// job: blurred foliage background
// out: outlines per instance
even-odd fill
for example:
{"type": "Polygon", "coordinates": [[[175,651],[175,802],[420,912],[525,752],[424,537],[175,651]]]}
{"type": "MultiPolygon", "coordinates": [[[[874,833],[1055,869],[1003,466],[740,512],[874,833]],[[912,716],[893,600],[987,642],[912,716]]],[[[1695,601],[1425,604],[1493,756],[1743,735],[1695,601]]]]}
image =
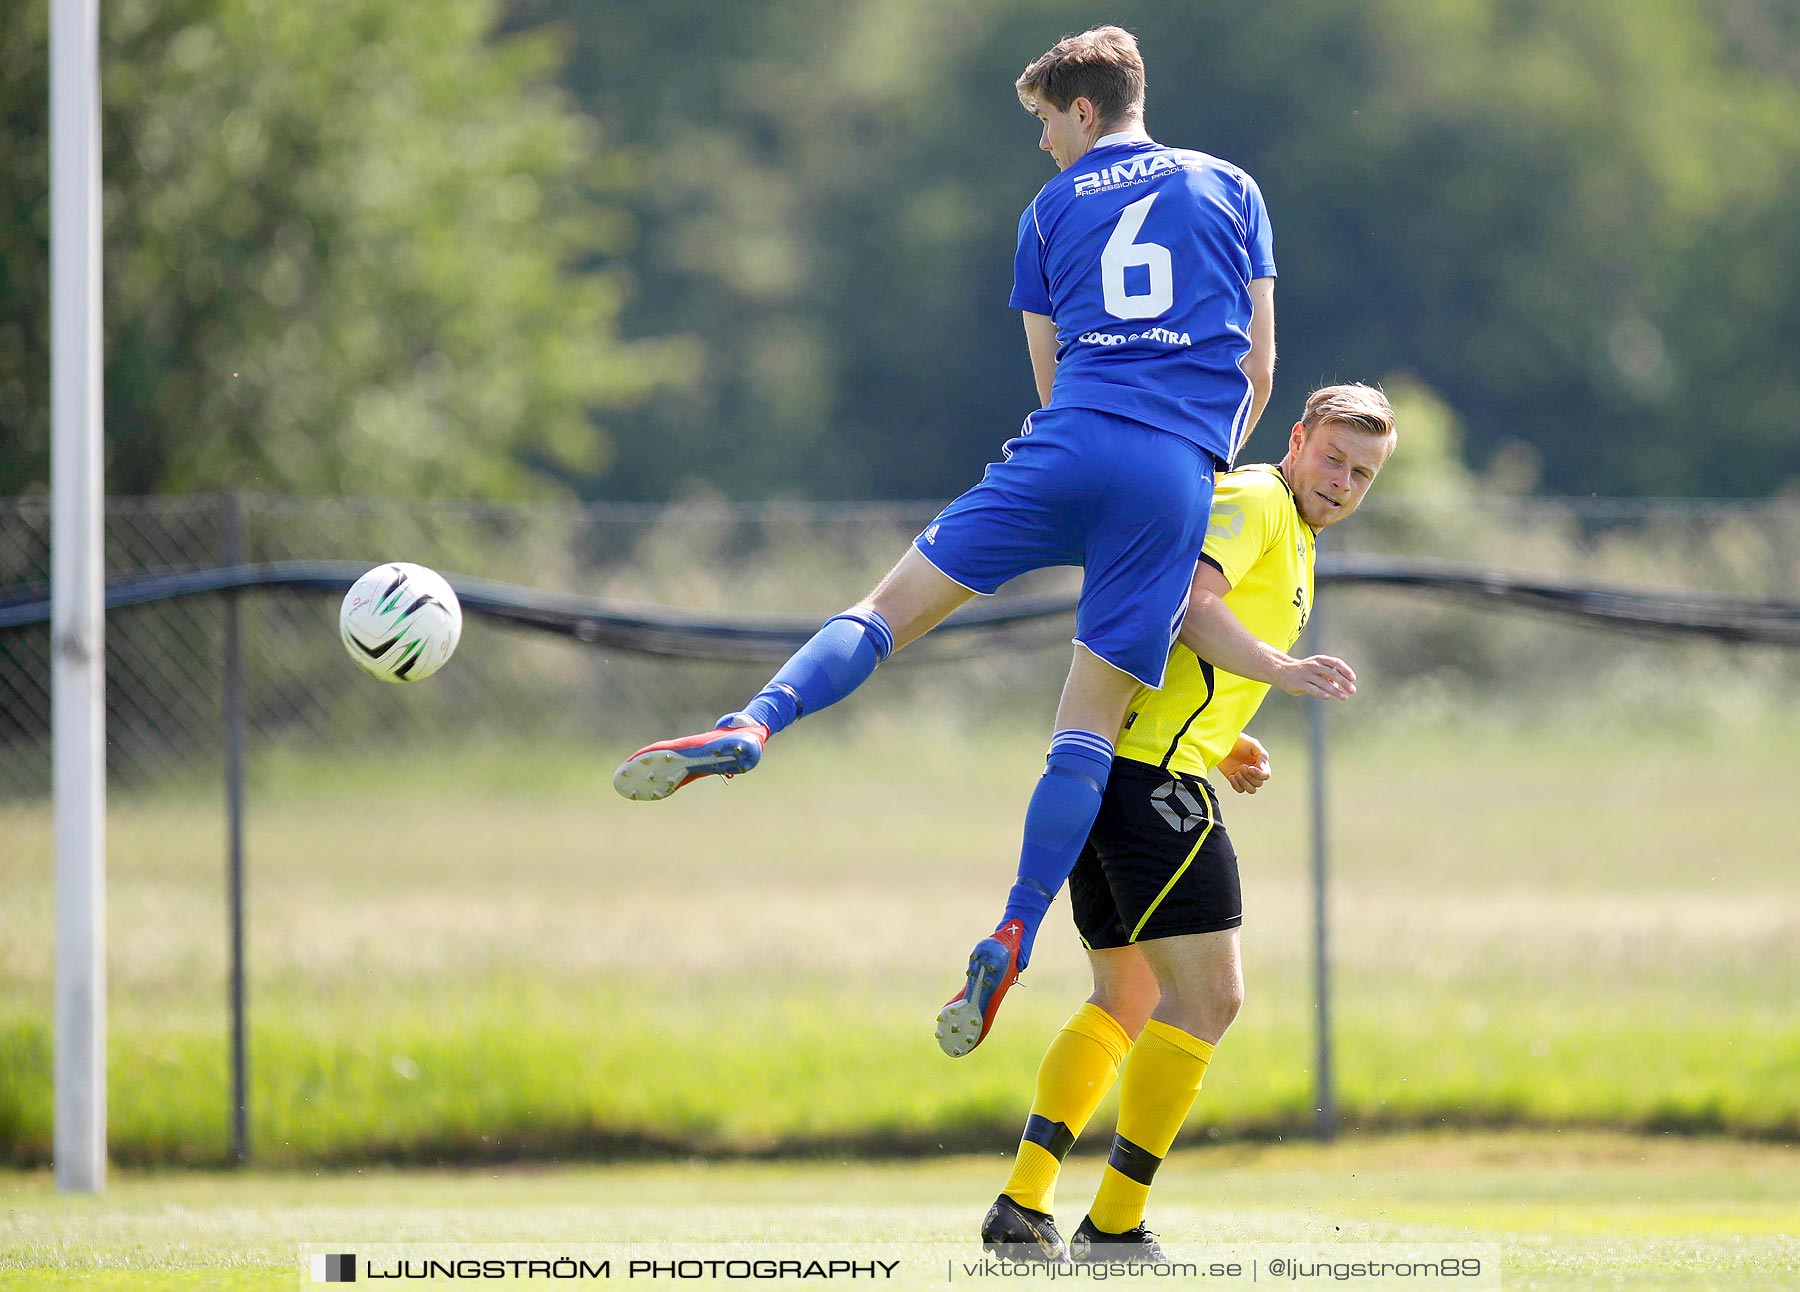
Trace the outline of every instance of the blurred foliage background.
{"type": "MultiPolygon", "coordinates": [[[[1308,388],[1330,379],[1381,379],[1399,407],[1407,446],[1336,550],[1499,563],[1553,577],[1791,598],[1800,562],[1800,482],[1800,11],[1791,0],[1298,0],[1239,6],[920,0],[666,0],[656,5],[557,0],[110,0],[103,6],[110,572],[206,568],[226,559],[226,490],[239,491],[250,559],[407,556],[447,570],[668,607],[817,612],[867,588],[931,504],[814,506],[804,499],[934,499],[965,487],[1034,401],[1018,317],[1006,307],[1016,215],[1053,171],[1011,90],[1018,69],[1063,33],[1112,19],[1144,42],[1154,134],[1238,161],[1261,180],[1278,236],[1281,374],[1252,457],[1272,456],[1308,388]]],[[[942,916],[1002,892],[1066,646],[986,652],[935,670],[892,670],[746,787],[695,788],[674,816],[619,803],[604,777],[622,751],[736,704],[767,668],[636,659],[474,621],[454,669],[418,693],[361,679],[337,648],[328,598],[245,598],[255,1144],[272,1163],[610,1152],[1005,1145],[1047,1032],[1087,988],[1073,939],[1057,937],[979,1065],[948,1080],[927,1028],[974,927],[942,916]]],[[[1334,927],[1346,1125],[1533,1122],[1800,1137],[1800,911],[1790,837],[1800,689],[1793,653],[1615,636],[1364,589],[1331,594],[1330,644],[1357,663],[1364,695],[1334,721],[1334,927]]],[[[228,1121],[219,768],[224,602],[127,610],[109,633],[113,1151],[124,1161],[223,1161],[228,1121]]],[[[47,3],[0,0],[0,584],[38,583],[48,570],[47,3]]],[[[1306,792],[1299,707],[1275,699],[1258,722],[1285,769],[1265,800],[1232,815],[1252,905],[1255,993],[1192,1133],[1291,1134],[1311,1123],[1306,792]]],[[[49,632],[0,636],[0,1160],[37,1164],[51,1151],[49,632]]]]}
{"type": "MultiPolygon", "coordinates": [[[[1285,425],[1309,387],[1334,378],[1392,379],[1461,431],[1420,484],[1466,467],[1512,489],[1581,494],[1768,495],[1799,478],[1800,10],[1786,0],[1289,0],[1277,6],[1081,5],[1034,0],[742,0],[725,20],[708,0],[602,6],[575,0],[357,0],[317,7],[258,0],[118,0],[105,6],[109,491],[124,494],[229,487],[285,493],[587,498],[940,497],[964,487],[1033,402],[1019,324],[1006,307],[1015,216],[1052,171],[1010,89],[1018,69],[1061,34],[1106,19],[1136,30],[1147,56],[1153,134],[1238,161],[1262,182],[1277,232],[1281,364],[1270,421],[1285,425]]],[[[0,492],[33,491],[47,477],[47,22],[43,0],[0,0],[0,492]]],[[[1267,426],[1250,455],[1275,452],[1267,426]]]]}

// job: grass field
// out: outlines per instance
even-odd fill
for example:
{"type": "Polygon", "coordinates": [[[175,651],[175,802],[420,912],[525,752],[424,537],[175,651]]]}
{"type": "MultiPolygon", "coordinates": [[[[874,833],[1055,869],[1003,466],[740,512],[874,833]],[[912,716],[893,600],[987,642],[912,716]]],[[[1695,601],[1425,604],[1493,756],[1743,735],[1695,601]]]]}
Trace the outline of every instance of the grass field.
{"type": "MultiPolygon", "coordinates": [[[[1002,1156],[909,1163],[693,1164],[599,1168],[224,1174],[121,1172],[104,1199],[58,1197],[43,1173],[0,1174],[0,1288],[237,1289],[294,1287],[301,1243],[623,1243],[659,1240],[716,1240],[739,1257],[770,1241],[866,1243],[875,1238],[965,1244],[1005,1173],[1002,1156]]],[[[1158,1178],[1151,1219],[1174,1257],[1194,1259],[1220,1247],[1258,1243],[1448,1242],[1497,1244],[1506,1289],[1767,1291],[1800,1286],[1800,1153],[1790,1148],[1660,1136],[1531,1132],[1478,1136],[1367,1137],[1326,1145],[1203,1145],[1174,1157],[1158,1178]]],[[[1098,1158],[1072,1157],[1059,1193],[1059,1213],[1078,1220],[1098,1175],[1098,1158]]],[[[930,1286],[922,1272],[890,1286],[930,1286]]]]}
{"type": "MultiPolygon", "coordinates": [[[[596,751],[478,747],[433,753],[429,779],[409,765],[267,758],[255,768],[249,838],[253,1137],[267,1165],[641,1154],[986,1150],[1014,1140],[1044,1040],[1085,992],[1083,960],[1060,905],[996,1036],[965,1062],[944,1060],[929,1025],[1010,878],[1020,804],[1042,755],[1037,736],[961,740],[826,727],[781,749],[753,779],[697,786],[662,806],[614,799],[596,751]]],[[[1622,739],[1566,726],[1555,740],[1500,726],[1344,736],[1333,759],[1333,943],[1340,1102],[1349,1128],[1517,1124],[1666,1128],[1792,1139],[1800,1129],[1800,871],[1793,866],[1792,803],[1800,735],[1777,722],[1742,732],[1622,739]]],[[[111,1130],[114,1156],[125,1163],[218,1162],[227,1145],[222,838],[215,794],[115,800],[110,819],[111,1130]]],[[[1276,781],[1258,798],[1225,803],[1245,876],[1248,1005],[1216,1060],[1189,1130],[1197,1139],[1290,1134],[1311,1120],[1306,764],[1292,738],[1276,742],[1276,781]]],[[[0,1161],[46,1162],[50,1135],[50,848],[46,810],[0,806],[0,1161]]]]}

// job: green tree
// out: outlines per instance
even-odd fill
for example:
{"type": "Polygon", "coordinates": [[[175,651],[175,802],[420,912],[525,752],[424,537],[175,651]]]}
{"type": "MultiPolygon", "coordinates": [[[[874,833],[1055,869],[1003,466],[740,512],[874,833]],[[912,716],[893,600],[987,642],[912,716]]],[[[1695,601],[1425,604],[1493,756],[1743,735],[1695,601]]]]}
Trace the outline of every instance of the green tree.
{"type": "Polygon", "coordinates": [[[1800,161],[1800,94],[1749,62],[1702,2],[1641,5],[1629,0],[1369,0],[1350,15],[1319,4],[1286,6],[1281,30],[1257,32],[1239,23],[1221,53],[1265,84],[1304,88],[1283,101],[1265,94],[1242,146],[1279,208],[1287,372],[1354,375],[1397,368],[1416,372],[1446,399],[1466,425],[1472,459],[1481,464],[1514,440],[1531,446],[1549,488],[1574,493],[1760,494],[1800,472],[1800,449],[1761,399],[1791,363],[1726,371],[1709,357],[1722,333],[1775,361],[1759,339],[1800,301],[1800,289],[1753,230],[1793,218],[1792,171],[1800,161]],[[1737,292],[1733,271],[1770,276],[1764,293],[1737,292]]]}
{"type": "MultiPolygon", "coordinates": [[[[1276,225],[1282,360],[1270,422],[1283,427],[1318,382],[1411,371],[1441,395],[1461,422],[1472,466],[1528,445],[1548,489],[1571,492],[1762,493],[1800,475],[1800,371],[1789,355],[1799,316],[1800,33],[1784,0],[1358,0],[1285,0],[1279,5],[1173,5],[1121,0],[1105,14],[1139,33],[1149,66],[1149,124],[1160,138],[1234,159],[1260,179],[1276,225]]],[[[996,0],[976,7],[933,0],[743,0],[727,24],[702,0],[636,7],[519,0],[515,22],[562,21],[573,41],[565,82],[583,103],[604,104],[645,156],[646,187],[633,199],[646,233],[630,256],[644,286],[626,326],[690,329],[706,343],[702,379],[653,400],[602,492],[656,498],[697,477],[734,495],[946,494],[966,484],[1032,403],[1017,319],[1006,307],[1015,218],[1051,170],[1010,90],[1018,69],[1058,35],[1096,20],[1091,6],[1057,0],[996,0]]],[[[1274,453],[1261,432],[1248,452],[1274,453]]]]}
{"type": "MultiPolygon", "coordinates": [[[[621,342],[615,322],[627,289],[617,265],[636,233],[622,200],[633,178],[628,154],[602,146],[598,128],[553,83],[557,48],[542,34],[490,39],[496,13],[488,0],[351,0],[324,6],[268,0],[121,0],[105,5],[103,28],[108,490],[125,493],[238,486],[273,491],[502,496],[545,490],[604,469],[613,421],[690,364],[690,349],[676,342],[621,342]]],[[[47,5],[40,0],[0,0],[0,466],[0,492],[34,488],[48,477],[47,5]]]]}

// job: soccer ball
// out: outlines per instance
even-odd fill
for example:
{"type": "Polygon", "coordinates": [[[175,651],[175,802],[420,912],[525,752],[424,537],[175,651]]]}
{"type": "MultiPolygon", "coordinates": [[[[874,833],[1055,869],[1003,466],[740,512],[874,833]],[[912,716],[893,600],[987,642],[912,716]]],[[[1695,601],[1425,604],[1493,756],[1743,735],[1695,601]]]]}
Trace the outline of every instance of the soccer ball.
{"type": "Polygon", "coordinates": [[[449,659],[461,637],[462,615],[459,599],[447,581],[436,572],[415,564],[396,562],[380,565],[360,577],[348,591],[340,612],[341,637],[350,656],[368,672],[387,682],[420,681],[438,671],[449,659]]]}

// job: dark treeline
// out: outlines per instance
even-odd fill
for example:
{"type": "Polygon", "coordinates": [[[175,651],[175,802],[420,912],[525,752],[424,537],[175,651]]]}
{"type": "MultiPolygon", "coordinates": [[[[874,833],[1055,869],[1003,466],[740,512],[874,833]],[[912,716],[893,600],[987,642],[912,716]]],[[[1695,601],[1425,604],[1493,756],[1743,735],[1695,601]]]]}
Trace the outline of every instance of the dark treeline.
{"type": "MultiPolygon", "coordinates": [[[[125,0],[107,6],[112,487],[515,493],[565,487],[589,496],[661,499],[703,485],[732,497],[942,496],[968,483],[1033,403],[1019,320],[1006,306],[1015,218],[1052,170],[1010,88],[1018,69],[1061,33],[1109,19],[1137,32],[1149,63],[1151,132],[1242,163],[1262,182],[1277,234],[1280,367],[1269,423],[1286,425],[1310,386],[1327,379],[1387,379],[1458,425],[1469,464],[1555,492],[1759,496],[1800,478],[1800,12],[1780,0],[1287,0],[1273,5],[807,0],[594,5],[584,0],[352,0],[315,9],[260,0],[125,0]]],[[[38,0],[0,0],[0,488],[19,490],[44,478],[42,22],[38,0]]],[[[1265,423],[1249,453],[1273,452],[1278,431],[1265,423]]]]}

